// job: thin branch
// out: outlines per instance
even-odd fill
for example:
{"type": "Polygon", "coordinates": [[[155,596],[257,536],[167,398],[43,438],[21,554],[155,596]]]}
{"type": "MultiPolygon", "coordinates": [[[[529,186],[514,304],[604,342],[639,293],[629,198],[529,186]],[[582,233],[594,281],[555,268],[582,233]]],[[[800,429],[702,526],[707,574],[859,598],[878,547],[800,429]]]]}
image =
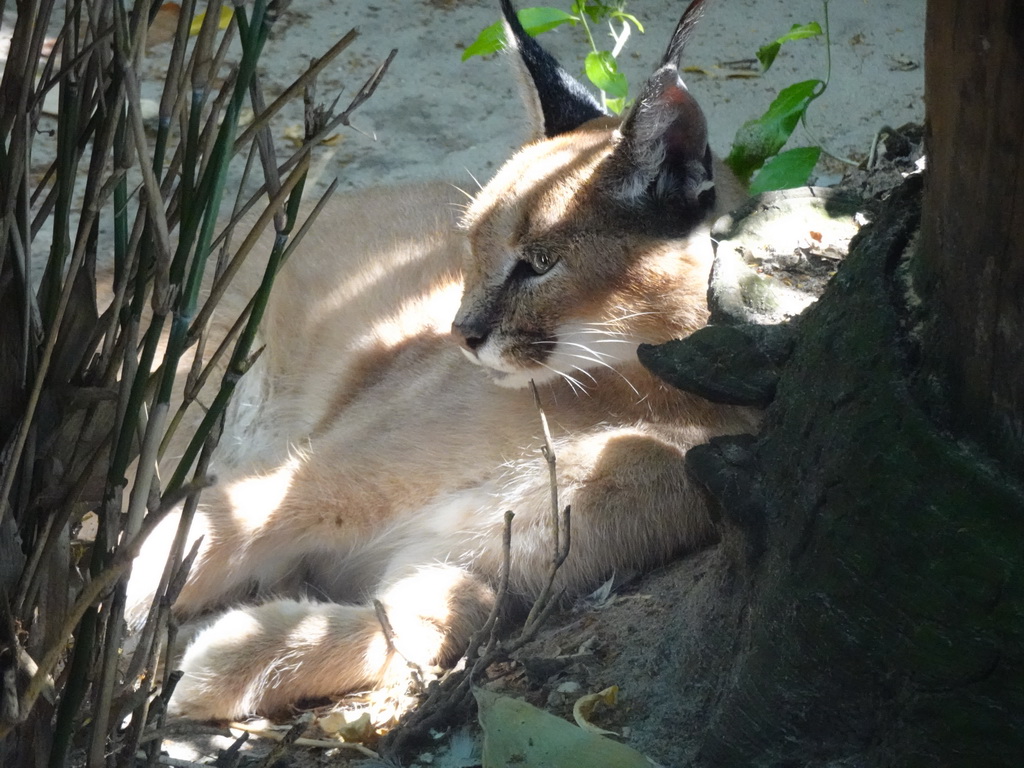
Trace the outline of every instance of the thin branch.
{"type": "Polygon", "coordinates": [[[386,608],[380,600],[374,599],[372,603],[377,618],[382,630],[388,652],[403,659],[412,674],[414,685],[418,691],[422,691],[424,684],[424,677],[422,668],[403,654],[394,644],[395,633],[386,612],[386,608]]]}
{"type": "MultiPolygon", "coordinates": [[[[305,738],[300,736],[289,742],[297,746],[330,749],[338,748],[356,751],[367,757],[374,758],[381,757],[378,753],[358,743],[337,741],[328,739],[321,739],[305,738]]],[[[272,730],[247,723],[231,722],[228,727],[233,730],[239,730],[250,733],[258,737],[276,741],[282,741],[294,730],[294,726],[285,734],[272,730]]],[[[302,724],[297,722],[297,726],[302,724]]]]}
{"type": "Polygon", "coordinates": [[[398,653],[393,642],[394,632],[385,608],[380,600],[373,598],[372,603],[377,619],[381,627],[384,637],[386,648],[389,653],[398,653]]]}
{"type": "MultiPolygon", "coordinates": [[[[109,566],[93,579],[86,583],[65,619],[60,632],[56,633],[58,640],[48,649],[39,663],[39,667],[20,698],[19,707],[23,717],[27,716],[44,688],[49,677],[66,650],[65,638],[70,637],[88,608],[100,600],[101,596],[117,582],[130,566],[132,561],[138,554],[144,541],[164,516],[171,508],[162,508],[146,517],[138,534],[126,544],[117,549],[109,566]]],[[[15,723],[0,723],[0,739],[5,738],[15,723]]],[[[199,485],[208,485],[210,481],[205,478],[199,485]]],[[[193,486],[192,491],[198,490],[193,486]]]]}
{"type": "MultiPolygon", "coordinates": [[[[239,315],[195,381],[193,386],[186,396],[174,418],[175,423],[179,418],[184,408],[192,401],[190,397],[204,387],[207,380],[216,370],[218,365],[236,338],[248,324],[251,313],[257,302],[257,296],[253,296],[239,315]]],[[[328,187],[299,229],[293,234],[281,257],[281,266],[285,264],[295,249],[302,241],[332,195],[337,187],[338,182],[336,178],[328,187]]],[[[209,298],[200,313],[204,311],[209,303],[209,298]]],[[[187,343],[192,343],[191,336],[187,343]]]]}
{"type": "Polygon", "coordinates": [[[290,727],[257,765],[256,768],[271,768],[279,759],[283,757],[288,748],[298,740],[313,721],[313,714],[308,712],[300,715],[290,727]]]}
{"type": "Polygon", "coordinates": [[[467,658],[472,659],[477,655],[482,638],[487,637],[487,644],[484,649],[482,656],[475,661],[470,676],[475,677],[477,673],[483,669],[483,657],[489,656],[493,653],[498,641],[498,619],[505,605],[507,598],[511,566],[511,554],[512,524],[515,514],[510,510],[506,510],[504,517],[504,523],[502,543],[502,564],[499,576],[499,582],[495,595],[495,599],[487,619],[484,624],[472,638],[467,653],[467,658]]]}
{"type": "MultiPolygon", "coordinates": [[[[288,170],[312,152],[314,147],[329,136],[332,131],[340,125],[348,126],[352,114],[371,97],[380,83],[397,53],[397,49],[393,49],[385,60],[366,81],[343,112],[331,119],[288,159],[281,166],[282,171],[288,170]]],[[[264,186],[253,197],[261,195],[266,191],[264,186]]]]}
{"type": "Polygon", "coordinates": [[[138,79],[129,62],[118,54],[117,60],[126,88],[129,120],[136,151],[139,161],[137,165],[143,176],[143,185],[146,195],[145,205],[150,222],[156,231],[157,258],[156,263],[154,293],[157,301],[162,303],[169,300],[169,270],[173,249],[170,242],[169,228],[165,210],[161,204],[162,200],[159,183],[151,166],[146,160],[149,152],[148,140],[145,133],[145,127],[141,112],[141,97],[138,79]]]}
{"type": "Polygon", "coordinates": [[[551,524],[551,529],[556,557],[561,550],[559,543],[559,504],[557,478],[557,461],[549,426],[546,415],[541,403],[539,393],[533,380],[531,379],[530,386],[541,425],[544,442],[541,451],[549,469],[549,488],[552,517],[551,524]]]}
{"type": "Polygon", "coordinates": [[[68,277],[61,288],[57,309],[50,328],[29,397],[14,441],[9,453],[5,457],[7,461],[0,476],[0,525],[7,512],[10,494],[29,432],[32,425],[49,368],[53,358],[65,314],[70,301],[76,275],[81,267],[85,257],[86,246],[100,208],[113,189],[111,178],[103,187],[96,199],[89,202],[83,215],[83,222],[79,229],[79,236],[68,271],[68,277]]]}
{"type": "MultiPolygon", "coordinates": [[[[543,409],[537,388],[532,380],[530,384],[542,428],[544,443],[541,450],[549,468],[549,481],[551,512],[551,533],[553,545],[552,558],[546,583],[531,609],[524,625],[523,636],[532,636],[550,613],[554,604],[551,600],[554,584],[558,571],[569,554],[570,540],[570,509],[567,505],[560,515],[557,476],[557,460],[546,415],[543,409]]],[[[527,642],[520,637],[520,645],[527,642]]]]}
{"type": "Polygon", "coordinates": [[[293,98],[312,81],[342,52],[358,37],[358,29],[352,29],[340,40],[336,43],[321,57],[313,60],[308,69],[279,95],[267,108],[260,110],[251,124],[246,127],[235,143],[235,152],[245,147],[257,131],[264,127],[269,125],[270,120],[293,98]]]}
{"type": "Polygon", "coordinates": [[[470,705],[472,684],[490,665],[514,652],[532,640],[559,603],[554,597],[554,585],[559,569],[568,556],[571,542],[571,511],[568,505],[559,514],[556,463],[556,457],[546,417],[535,386],[531,383],[544,437],[542,452],[549,468],[549,480],[552,511],[552,554],[546,583],[536,599],[518,636],[505,643],[497,642],[496,624],[507,594],[511,563],[512,511],[506,512],[502,543],[503,559],[494,605],[486,621],[471,638],[465,658],[468,667],[450,672],[431,688],[427,698],[395,728],[384,737],[380,750],[387,758],[401,759],[409,747],[424,740],[432,729],[448,726],[470,705]],[[486,647],[480,651],[484,636],[488,638],[486,647]]]}
{"type": "Polygon", "coordinates": [[[308,168],[307,163],[302,163],[290,173],[283,185],[278,181],[278,190],[247,234],[230,262],[215,282],[208,297],[192,322],[189,331],[189,343],[198,336],[199,330],[204,327],[233,279],[241,268],[253,247],[276,214],[283,209],[294,188],[303,181],[308,168]]]}

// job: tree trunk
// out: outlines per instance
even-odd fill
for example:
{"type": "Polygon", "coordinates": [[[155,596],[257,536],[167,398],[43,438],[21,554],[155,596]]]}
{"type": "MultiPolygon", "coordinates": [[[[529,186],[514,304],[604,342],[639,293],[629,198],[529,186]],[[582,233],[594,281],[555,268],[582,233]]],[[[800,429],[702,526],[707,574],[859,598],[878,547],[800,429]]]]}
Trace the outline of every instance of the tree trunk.
{"type": "Polygon", "coordinates": [[[702,765],[783,765],[845,760],[856,766],[939,765],[1017,765],[1024,750],[1024,498],[1011,479],[995,474],[985,458],[969,454],[939,427],[913,396],[908,378],[916,353],[902,309],[905,263],[918,217],[919,180],[892,197],[886,212],[857,243],[830,288],[803,320],[794,354],[783,374],[763,432],[752,447],[730,438],[691,452],[691,461],[724,503],[725,543],[745,571],[747,587],[732,598],[742,604],[738,658],[719,682],[726,690],[712,714],[700,755],[702,765]]]}
{"type": "Polygon", "coordinates": [[[926,99],[928,111],[926,134],[929,169],[925,192],[921,255],[915,277],[929,309],[923,366],[941,391],[932,393],[950,429],[976,442],[1019,475],[1024,472],[1024,7],[1019,0],[930,0],[928,7],[926,34],[926,99]]]}
{"type": "Polygon", "coordinates": [[[698,750],[697,765],[1018,766],[1024,754],[1024,337],[1024,7],[1016,0],[930,0],[927,29],[928,180],[911,179],[887,201],[876,222],[858,237],[847,260],[820,301],[801,318],[794,347],[757,440],[724,438],[690,452],[689,464],[722,504],[724,543],[740,573],[736,589],[721,596],[732,603],[738,651],[729,668],[710,681],[719,691],[698,750]]]}

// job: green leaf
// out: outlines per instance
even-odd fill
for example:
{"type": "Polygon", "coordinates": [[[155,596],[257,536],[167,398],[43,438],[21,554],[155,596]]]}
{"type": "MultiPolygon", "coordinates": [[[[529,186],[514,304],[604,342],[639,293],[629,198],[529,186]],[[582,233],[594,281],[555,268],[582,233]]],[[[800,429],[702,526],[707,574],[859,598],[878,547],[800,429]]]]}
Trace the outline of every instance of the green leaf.
{"type": "Polygon", "coordinates": [[[626,98],[606,98],[604,104],[605,107],[611,112],[616,115],[621,114],[627,103],[626,98]]]}
{"type": "Polygon", "coordinates": [[[814,79],[796,83],[783,89],[761,117],[747,122],[738,130],[726,162],[743,181],[748,181],[753,173],[763,165],[766,159],[778,153],[787,141],[811,102],[821,94],[824,84],[821,80],[814,79]]]}
{"type": "Polygon", "coordinates": [[[630,747],[584,729],[520,700],[483,689],[473,689],[478,705],[478,717],[483,733],[481,764],[484,768],[576,768],[580,766],[613,766],[617,768],[650,768],[652,762],[639,752],[630,747]]]}
{"type": "MultiPolygon", "coordinates": [[[[545,7],[522,8],[518,13],[518,17],[526,32],[533,37],[566,23],[576,23],[578,18],[560,9],[545,7]]],[[[502,22],[497,22],[482,30],[475,41],[464,50],[461,59],[465,61],[474,56],[484,56],[500,51],[504,46],[504,30],[502,22]]]]}
{"type": "Polygon", "coordinates": [[[641,34],[646,33],[642,24],[635,15],[618,10],[611,13],[610,17],[623,22],[631,22],[641,34]]]}
{"type": "Polygon", "coordinates": [[[595,23],[599,23],[615,10],[613,7],[601,2],[593,2],[589,0],[575,0],[572,6],[573,12],[580,15],[584,13],[595,23]]]}
{"type": "Polygon", "coordinates": [[[821,154],[821,147],[801,147],[785,151],[767,160],[750,185],[750,193],[753,195],[768,191],[794,188],[805,185],[821,154]]]}
{"type": "Polygon", "coordinates": [[[611,53],[607,51],[592,51],[587,56],[585,62],[585,71],[591,82],[613,99],[624,99],[628,93],[628,82],[626,77],[618,71],[617,63],[611,53]]]}
{"type": "Polygon", "coordinates": [[[756,55],[765,72],[770,68],[784,43],[793,40],[808,38],[822,35],[822,30],[817,21],[802,25],[794,25],[789,32],[772,42],[762,47],[757,51],[756,55]]]}
{"type": "Polygon", "coordinates": [[[504,31],[501,23],[499,22],[487,27],[481,31],[476,40],[463,51],[461,60],[465,61],[474,56],[485,56],[496,52],[502,49],[504,40],[504,31]]]}
{"type": "Polygon", "coordinates": [[[578,21],[578,18],[558,8],[544,7],[523,8],[517,14],[527,34],[533,37],[567,23],[574,24],[578,21]]]}

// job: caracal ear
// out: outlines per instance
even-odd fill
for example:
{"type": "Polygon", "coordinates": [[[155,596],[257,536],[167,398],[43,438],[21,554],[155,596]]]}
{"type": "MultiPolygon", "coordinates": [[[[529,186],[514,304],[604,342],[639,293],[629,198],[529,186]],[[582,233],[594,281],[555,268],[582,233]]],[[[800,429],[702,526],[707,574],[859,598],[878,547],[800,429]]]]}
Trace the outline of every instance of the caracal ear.
{"type": "Polygon", "coordinates": [[[679,60],[686,41],[698,18],[703,0],[693,0],[681,17],[659,68],[646,82],[639,97],[620,128],[621,135],[609,160],[604,181],[613,196],[623,202],[634,205],[653,203],[683,208],[696,214],[707,211],[714,203],[714,185],[712,175],[712,156],[708,145],[707,122],[695,98],[690,94],[679,73],[679,60]]]}
{"type": "Polygon", "coordinates": [[[574,130],[587,121],[607,114],[596,99],[526,32],[519,20],[511,0],[501,0],[501,7],[504,17],[507,47],[519,54],[513,58],[518,62],[517,71],[525,103],[530,117],[534,138],[549,138],[574,130]]]}

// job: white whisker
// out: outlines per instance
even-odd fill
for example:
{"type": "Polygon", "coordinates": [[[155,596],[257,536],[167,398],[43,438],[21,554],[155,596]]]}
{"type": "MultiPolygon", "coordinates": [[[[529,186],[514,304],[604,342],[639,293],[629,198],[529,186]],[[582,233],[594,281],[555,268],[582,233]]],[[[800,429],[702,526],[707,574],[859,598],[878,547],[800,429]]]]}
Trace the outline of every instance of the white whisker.
{"type": "Polygon", "coordinates": [[[611,328],[589,328],[584,326],[574,330],[577,331],[576,332],[609,337],[625,337],[629,334],[626,331],[618,330],[611,328]]]}
{"type": "Polygon", "coordinates": [[[606,362],[598,358],[591,358],[583,355],[566,353],[571,357],[573,357],[595,363],[607,368],[617,374],[630,388],[638,397],[640,397],[640,393],[632,383],[617,369],[606,362]]]}
{"type": "Polygon", "coordinates": [[[555,368],[547,365],[543,361],[541,365],[553,373],[557,374],[565,380],[574,395],[586,394],[590,393],[585,384],[577,378],[555,368]]]}
{"type": "Polygon", "coordinates": [[[591,373],[587,370],[578,366],[570,364],[573,368],[582,374],[586,375],[594,384],[597,384],[597,381],[591,373]]]}
{"type": "Polygon", "coordinates": [[[615,318],[604,321],[586,323],[586,325],[599,326],[613,325],[620,322],[637,317],[654,315],[659,314],[664,314],[661,312],[648,311],[644,312],[634,312],[615,318]]]}
{"type": "Polygon", "coordinates": [[[474,199],[473,195],[468,192],[455,184],[450,184],[451,187],[462,194],[463,194],[471,203],[474,199]]]}
{"type": "Polygon", "coordinates": [[[597,357],[594,357],[577,353],[568,353],[567,351],[566,356],[572,357],[594,363],[611,368],[609,364],[597,357]]]}
{"type": "Polygon", "coordinates": [[[615,357],[608,353],[602,353],[592,349],[586,345],[577,342],[561,341],[560,343],[566,346],[571,346],[576,347],[596,356],[611,357],[615,357]]]}
{"type": "MultiPolygon", "coordinates": [[[[555,347],[559,344],[577,346],[587,349],[587,347],[581,343],[562,340],[540,340],[530,342],[531,345],[540,346],[548,346],[555,347]]],[[[604,339],[594,339],[590,343],[622,343],[635,345],[640,343],[630,339],[615,339],[608,338],[604,339]]],[[[594,350],[588,350],[597,354],[594,350]]],[[[591,333],[598,333],[596,330],[591,333]]],[[[608,353],[599,353],[603,355],[608,353]]]]}
{"type": "MultiPolygon", "coordinates": [[[[624,374],[612,365],[596,356],[592,357],[576,353],[560,350],[554,350],[550,356],[560,356],[566,358],[574,358],[599,365],[612,371],[622,379],[639,398],[640,393],[624,374]]],[[[570,366],[577,370],[583,370],[574,364],[569,362],[570,366]]],[[[588,371],[587,374],[591,379],[595,378],[588,371]]],[[[583,349],[588,349],[584,345],[583,349]]],[[[550,370],[557,370],[552,368],[550,370]]]]}
{"type": "Polygon", "coordinates": [[[467,168],[465,168],[466,172],[478,187],[478,189],[482,190],[483,186],[473,173],[467,168]]]}
{"type": "Polygon", "coordinates": [[[563,378],[569,385],[574,394],[587,393],[587,390],[584,384],[570,375],[544,363],[538,361],[538,364],[563,378]]]}
{"type": "Polygon", "coordinates": [[[573,329],[573,333],[596,335],[607,337],[620,336],[626,336],[624,332],[606,329],[575,328],[577,329],[573,329]]]}

